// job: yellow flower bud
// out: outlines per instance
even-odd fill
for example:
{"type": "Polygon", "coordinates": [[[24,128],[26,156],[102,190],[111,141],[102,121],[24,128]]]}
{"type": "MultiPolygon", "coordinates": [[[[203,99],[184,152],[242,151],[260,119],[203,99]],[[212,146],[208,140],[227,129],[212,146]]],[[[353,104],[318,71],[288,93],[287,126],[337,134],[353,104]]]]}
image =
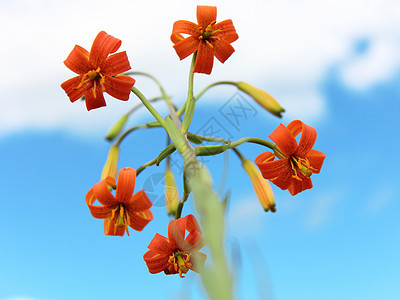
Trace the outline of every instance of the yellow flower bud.
{"type": "Polygon", "coordinates": [[[250,160],[245,159],[241,162],[244,169],[249,176],[254,190],[259,201],[265,211],[271,210],[272,212],[276,212],[275,205],[275,201],[273,192],[271,187],[268,181],[263,178],[261,174],[257,168],[250,160]]]}
{"type": "Polygon", "coordinates": [[[167,211],[168,215],[175,215],[178,205],[179,199],[179,195],[178,191],[172,171],[168,168],[167,169],[165,173],[165,198],[167,211]]]}
{"type": "Polygon", "coordinates": [[[260,105],[271,113],[279,117],[282,117],[281,113],[285,111],[275,99],[270,95],[266,92],[251,85],[247,83],[243,82],[238,82],[236,85],[240,90],[244,92],[250,96],[260,105]]]}
{"type": "Polygon", "coordinates": [[[108,155],[107,160],[103,168],[103,170],[101,176],[101,180],[102,180],[109,176],[115,179],[116,179],[117,175],[118,167],[119,147],[115,145],[112,145],[110,149],[108,155]]]}
{"type": "Polygon", "coordinates": [[[109,130],[105,138],[110,141],[112,140],[120,133],[128,118],[128,117],[129,116],[125,115],[121,117],[120,120],[115,123],[109,130]]]}

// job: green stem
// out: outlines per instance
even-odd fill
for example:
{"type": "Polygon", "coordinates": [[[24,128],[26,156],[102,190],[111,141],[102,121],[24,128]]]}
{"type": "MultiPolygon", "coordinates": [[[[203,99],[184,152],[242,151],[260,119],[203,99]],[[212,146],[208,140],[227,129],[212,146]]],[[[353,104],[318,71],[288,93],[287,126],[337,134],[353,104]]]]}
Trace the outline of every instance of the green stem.
{"type": "Polygon", "coordinates": [[[121,135],[118,139],[114,144],[114,145],[119,146],[123,139],[127,136],[132,132],[138,129],[146,128],[150,128],[161,127],[161,125],[156,123],[157,122],[151,122],[153,123],[148,123],[144,125],[141,125],[135,126],[129,129],[121,135]]]}
{"type": "Polygon", "coordinates": [[[134,86],[132,88],[132,92],[141,100],[143,104],[149,111],[154,117],[161,125],[163,128],[164,126],[164,121],[163,119],[150,103],[144,95],[134,86]]]}
{"type": "Polygon", "coordinates": [[[181,201],[179,201],[177,209],[175,215],[175,219],[179,219],[181,217],[182,211],[184,204],[187,200],[189,196],[189,193],[185,193],[182,198],[181,201]]]}
{"type": "Polygon", "coordinates": [[[192,108],[194,104],[193,87],[194,74],[193,71],[195,64],[197,55],[197,51],[193,54],[189,75],[188,94],[186,102],[184,119],[182,123],[182,127],[181,131],[185,134],[187,131],[191,123],[193,116],[193,109],[189,109],[192,108]]]}
{"type": "Polygon", "coordinates": [[[154,165],[156,163],[157,159],[157,157],[152,160],[144,164],[138,168],[137,167],[136,173],[137,171],[137,176],[145,169],[150,166],[154,165]]]}

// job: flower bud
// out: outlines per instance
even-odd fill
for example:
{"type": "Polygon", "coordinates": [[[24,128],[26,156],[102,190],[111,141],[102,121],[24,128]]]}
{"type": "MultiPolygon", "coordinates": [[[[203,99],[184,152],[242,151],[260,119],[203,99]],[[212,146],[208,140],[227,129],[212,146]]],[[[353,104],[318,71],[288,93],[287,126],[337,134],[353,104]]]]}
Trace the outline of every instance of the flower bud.
{"type": "Polygon", "coordinates": [[[113,145],[110,149],[108,155],[107,160],[103,168],[103,170],[101,176],[101,180],[105,179],[109,176],[115,179],[117,176],[118,166],[119,148],[117,145],[113,145]]]}
{"type": "Polygon", "coordinates": [[[129,116],[125,115],[121,117],[120,120],[115,123],[109,130],[105,138],[110,141],[112,140],[120,133],[128,118],[128,117],[129,116]]]}
{"type": "Polygon", "coordinates": [[[168,215],[175,215],[178,205],[179,199],[179,195],[178,191],[172,171],[168,168],[167,169],[165,173],[165,198],[167,211],[168,215]]]}
{"type": "Polygon", "coordinates": [[[260,173],[257,168],[250,160],[245,159],[241,162],[244,169],[249,176],[254,190],[260,203],[265,211],[271,210],[272,212],[276,212],[275,205],[275,201],[273,192],[271,187],[268,181],[264,179],[260,173]]]}
{"type": "Polygon", "coordinates": [[[271,113],[279,117],[282,117],[281,113],[285,111],[275,99],[270,95],[266,92],[251,85],[247,83],[243,82],[239,82],[235,84],[240,90],[244,92],[250,96],[260,105],[271,113]]]}

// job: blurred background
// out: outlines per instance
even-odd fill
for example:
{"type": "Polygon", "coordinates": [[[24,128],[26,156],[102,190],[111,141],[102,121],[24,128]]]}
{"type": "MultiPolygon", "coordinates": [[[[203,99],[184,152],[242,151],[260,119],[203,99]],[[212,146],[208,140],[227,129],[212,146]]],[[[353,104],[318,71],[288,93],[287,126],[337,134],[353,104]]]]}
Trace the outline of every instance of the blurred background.
{"type": "MultiPolygon", "coordinates": [[[[215,189],[223,194],[230,188],[232,193],[226,212],[226,254],[234,277],[237,299],[400,299],[400,268],[399,167],[400,33],[400,1],[388,0],[223,1],[104,1],[0,0],[0,189],[0,300],[206,299],[197,273],[189,272],[185,278],[149,273],[142,257],[155,233],[166,235],[168,222],[163,201],[163,182],[159,179],[166,166],[148,168],[138,176],[135,190],[147,189],[154,204],[154,220],[141,232],[131,231],[131,237],[104,237],[102,220],[92,218],[84,201],[85,194],[99,179],[110,144],[103,139],[106,131],[127,111],[140,101],[132,95],[127,103],[106,96],[107,107],[87,112],[83,102],[70,103],[59,84],[75,75],[62,64],[76,43],[89,50],[97,33],[102,30],[122,40],[120,51],[126,50],[133,70],[148,72],[158,78],[176,103],[182,104],[186,97],[190,57],[180,62],[169,39],[173,22],[180,19],[196,21],[196,4],[216,5],[218,9],[217,21],[232,19],[240,38],[232,44],[236,51],[223,65],[216,60],[212,75],[195,74],[195,94],[211,83],[219,80],[244,81],[266,90],[278,100],[286,110],[282,119],[270,115],[249,98],[232,87],[214,87],[198,102],[191,131],[201,134],[211,133],[235,140],[245,136],[265,138],[280,124],[300,119],[317,129],[318,137],[314,148],[327,154],[321,173],[312,177],[314,188],[294,196],[273,186],[277,204],[277,213],[264,212],[238,159],[231,153],[203,159],[213,174],[215,189]]],[[[136,168],[157,156],[165,146],[166,136],[160,128],[133,132],[122,144],[119,166],[136,168]]],[[[159,95],[157,87],[146,78],[137,76],[136,86],[149,98],[159,95]]],[[[129,121],[128,127],[152,121],[151,114],[141,108],[129,121]]],[[[251,160],[267,149],[257,145],[246,145],[238,148],[251,160]]],[[[181,187],[181,160],[173,155],[173,171],[181,187]]],[[[184,208],[183,214],[196,213],[190,201],[184,208]]],[[[168,113],[162,102],[155,106],[164,114],[168,113]]]]}

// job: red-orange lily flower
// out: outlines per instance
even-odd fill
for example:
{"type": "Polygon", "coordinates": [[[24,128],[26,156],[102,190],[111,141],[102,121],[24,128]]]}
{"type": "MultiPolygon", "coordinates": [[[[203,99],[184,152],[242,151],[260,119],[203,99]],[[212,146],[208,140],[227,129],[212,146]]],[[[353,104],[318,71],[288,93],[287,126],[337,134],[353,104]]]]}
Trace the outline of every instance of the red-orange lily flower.
{"type": "Polygon", "coordinates": [[[203,266],[206,259],[206,255],[197,251],[204,246],[204,241],[200,227],[197,221],[193,215],[186,215],[188,216],[170,221],[168,228],[168,238],[158,234],[153,238],[148,247],[150,250],[145,253],[143,257],[148,267],[150,273],[155,274],[164,271],[165,274],[178,274],[183,278],[182,274],[186,274],[190,269],[197,272],[203,266]],[[185,237],[185,231],[187,230],[190,233],[185,237]]]}
{"type": "Polygon", "coordinates": [[[193,72],[210,74],[213,66],[214,55],[222,64],[228,59],[235,50],[230,44],[238,39],[238,35],[234,27],[231,19],[216,23],[217,8],[213,6],[197,6],[197,17],[198,25],[189,21],[180,20],[175,22],[173,26],[173,31],[171,35],[171,40],[175,45],[173,46],[181,60],[193,53],[197,51],[196,61],[193,72]],[[189,34],[189,37],[185,38],[180,34],[189,34]]]}
{"type": "Polygon", "coordinates": [[[98,108],[107,105],[102,92],[106,92],[111,96],[124,101],[128,100],[132,88],[135,82],[134,78],[124,75],[117,75],[131,69],[127,56],[125,51],[109,55],[117,51],[121,44],[121,40],[109,35],[105,32],[101,31],[94,40],[90,53],[82,47],[76,45],[67,58],[64,63],[68,68],[79,75],[62,83],[61,86],[67,94],[71,102],[74,102],[83,96],[85,96],[87,110],[98,108]]]}
{"type": "Polygon", "coordinates": [[[129,236],[128,225],[135,230],[140,231],[154,218],[149,208],[153,205],[143,189],[133,195],[136,177],[136,170],[131,168],[124,168],[119,171],[118,181],[116,185],[114,178],[108,177],[93,186],[86,195],[85,200],[93,217],[101,219],[104,219],[104,231],[106,235],[113,235],[124,236],[125,230],[129,236]],[[116,191],[115,196],[111,193],[108,186],[116,186],[116,191]],[[98,206],[92,205],[96,200],[103,206],[98,206]]]}
{"type": "Polygon", "coordinates": [[[276,144],[280,148],[275,153],[267,152],[261,154],[256,158],[255,162],[259,168],[264,178],[268,179],[283,190],[288,189],[292,196],[304,190],[312,188],[312,183],[310,176],[314,173],[319,173],[326,156],[325,154],[316,150],[312,149],[316,140],[317,134],[315,129],[299,120],[294,120],[286,126],[280,124],[269,136],[276,144]],[[299,143],[298,144],[295,137],[302,133],[299,143]],[[279,160],[274,160],[276,154],[279,160]]]}

